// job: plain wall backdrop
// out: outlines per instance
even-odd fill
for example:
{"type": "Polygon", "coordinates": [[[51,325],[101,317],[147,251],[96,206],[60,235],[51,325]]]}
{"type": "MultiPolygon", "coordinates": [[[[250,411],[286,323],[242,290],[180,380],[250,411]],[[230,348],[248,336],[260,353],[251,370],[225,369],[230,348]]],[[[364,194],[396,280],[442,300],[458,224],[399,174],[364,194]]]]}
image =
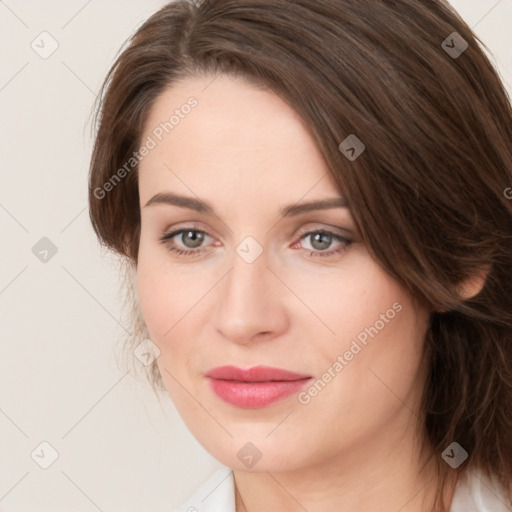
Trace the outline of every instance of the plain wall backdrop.
{"type": "MultiPolygon", "coordinates": [[[[0,68],[0,168],[3,176],[0,191],[1,254],[0,277],[1,344],[0,363],[0,511],[7,512],[165,512],[182,501],[220,465],[191,436],[167,395],[159,402],[144,379],[127,372],[116,364],[126,326],[122,316],[121,284],[115,258],[100,249],[90,224],[87,203],[87,175],[92,146],[90,114],[98,90],[119,49],[127,39],[150,15],[168,2],[161,0],[67,0],[41,2],[16,0],[0,0],[1,63],[0,68]]],[[[512,0],[452,0],[454,7],[489,47],[508,90],[512,93],[512,0]]]]}

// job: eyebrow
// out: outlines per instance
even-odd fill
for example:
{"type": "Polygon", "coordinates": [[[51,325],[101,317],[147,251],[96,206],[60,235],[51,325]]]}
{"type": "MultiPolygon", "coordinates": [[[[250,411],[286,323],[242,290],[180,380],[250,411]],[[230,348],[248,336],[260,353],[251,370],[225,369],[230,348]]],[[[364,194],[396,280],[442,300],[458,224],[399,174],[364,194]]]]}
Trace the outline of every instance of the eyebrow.
{"type": "MultiPolygon", "coordinates": [[[[146,207],[156,204],[163,204],[172,205],[193,210],[202,213],[210,215],[215,215],[213,207],[208,203],[202,200],[188,196],[180,195],[168,192],[158,193],[148,200],[145,206],[146,207]]],[[[293,204],[283,207],[280,211],[281,216],[295,216],[312,211],[339,208],[348,208],[348,202],[346,198],[342,196],[313,201],[293,204]]]]}

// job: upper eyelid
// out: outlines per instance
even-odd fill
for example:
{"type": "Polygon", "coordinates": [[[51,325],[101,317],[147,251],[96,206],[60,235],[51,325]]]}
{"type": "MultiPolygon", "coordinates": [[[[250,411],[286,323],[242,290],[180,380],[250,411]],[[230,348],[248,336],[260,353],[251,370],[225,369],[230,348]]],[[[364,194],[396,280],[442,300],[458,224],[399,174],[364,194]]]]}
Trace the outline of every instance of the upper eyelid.
{"type": "Polygon", "coordinates": [[[322,231],[334,234],[340,236],[349,236],[351,230],[345,228],[326,226],[328,227],[314,227],[300,228],[297,232],[297,236],[299,236],[313,232],[322,232],[322,231]]]}

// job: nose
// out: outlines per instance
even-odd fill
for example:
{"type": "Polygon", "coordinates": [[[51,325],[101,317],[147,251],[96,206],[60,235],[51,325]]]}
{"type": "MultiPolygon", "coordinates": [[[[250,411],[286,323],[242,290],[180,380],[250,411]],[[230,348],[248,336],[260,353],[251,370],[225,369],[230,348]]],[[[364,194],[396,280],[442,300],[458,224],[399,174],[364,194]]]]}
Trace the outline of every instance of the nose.
{"type": "Polygon", "coordinates": [[[287,329],[289,320],[286,309],[286,288],[280,280],[274,275],[274,271],[269,269],[265,251],[255,261],[248,263],[236,253],[233,256],[231,269],[219,285],[216,298],[217,302],[214,320],[217,331],[225,338],[240,344],[248,344],[257,339],[263,339],[267,340],[277,337],[287,329]]]}

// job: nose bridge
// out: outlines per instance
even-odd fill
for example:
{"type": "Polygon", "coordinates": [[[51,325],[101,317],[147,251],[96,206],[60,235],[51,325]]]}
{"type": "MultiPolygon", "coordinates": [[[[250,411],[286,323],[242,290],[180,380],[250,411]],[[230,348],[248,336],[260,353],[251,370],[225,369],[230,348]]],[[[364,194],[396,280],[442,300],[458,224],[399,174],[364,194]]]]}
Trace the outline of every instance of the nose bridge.
{"type": "Polygon", "coordinates": [[[227,277],[224,289],[224,302],[229,305],[232,311],[237,310],[243,310],[249,308],[254,311],[260,310],[261,302],[265,299],[266,291],[268,292],[268,279],[267,258],[263,253],[253,260],[246,258],[242,250],[245,247],[241,244],[238,248],[232,259],[231,270],[227,277]]]}
{"type": "Polygon", "coordinates": [[[270,332],[278,329],[283,316],[283,312],[277,303],[277,295],[274,288],[278,283],[271,283],[275,278],[267,267],[268,261],[267,254],[260,249],[256,255],[257,248],[251,240],[240,243],[233,255],[230,271],[226,277],[220,289],[220,299],[217,304],[216,318],[217,328],[226,337],[236,341],[248,341],[255,335],[262,332],[270,332]]]}

